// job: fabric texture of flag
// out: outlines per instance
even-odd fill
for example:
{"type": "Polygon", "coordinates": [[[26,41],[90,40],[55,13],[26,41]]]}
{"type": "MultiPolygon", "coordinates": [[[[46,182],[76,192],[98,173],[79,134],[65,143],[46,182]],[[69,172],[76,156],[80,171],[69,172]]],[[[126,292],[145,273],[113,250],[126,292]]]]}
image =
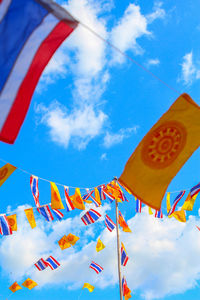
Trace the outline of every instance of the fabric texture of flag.
{"type": "Polygon", "coordinates": [[[12,231],[17,231],[17,216],[18,215],[15,214],[7,216],[7,219],[12,231]]]}
{"type": "Polygon", "coordinates": [[[155,218],[163,218],[163,214],[161,209],[159,210],[155,210],[155,218]]]}
{"type": "Polygon", "coordinates": [[[129,159],[122,174],[118,180],[131,191],[133,195],[134,195],[144,203],[158,211],[161,207],[161,203],[167,188],[173,178],[193,153],[200,145],[200,107],[186,94],[181,94],[168,110],[151,129],[139,144],[129,159]]]}
{"type": "Polygon", "coordinates": [[[91,270],[92,268],[98,275],[101,271],[102,273],[103,268],[104,267],[102,267],[93,261],[92,262],[90,265],[91,270]]]}
{"type": "Polygon", "coordinates": [[[106,199],[106,197],[103,190],[104,186],[103,185],[98,187],[97,188],[99,192],[100,198],[101,201],[106,199]]]}
{"type": "Polygon", "coordinates": [[[64,187],[65,198],[66,204],[66,208],[67,212],[74,210],[75,208],[69,196],[69,187],[65,186],[64,187]]]}
{"type": "Polygon", "coordinates": [[[46,262],[51,269],[53,270],[57,269],[60,265],[60,264],[53,256],[49,256],[46,260],[46,262]]]}
{"type": "Polygon", "coordinates": [[[185,191],[181,191],[177,196],[174,201],[168,213],[168,216],[172,214],[175,210],[178,203],[184,195],[185,193],[185,191]]]}
{"type": "Polygon", "coordinates": [[[122,288],[124,299],[127,300],[132,297],[131,295],[131,291],[128,287],[125,277],[123,275],[122,282],[122,288]]]}
{"type": "Polygon", "coordinates": [[[81,219],[85,225],[88,225],[93,223],[97,221],[101,216],[101,214],[96,211],[97,210],[91,209],[89,211],[84,214],[81,218],[81,219]]]}
{"type": "Polygon", "coordinates": [[[101,238],[98,238],[96,246],[96,251],[98,252],[104,249],[105,247],[105,246],[101,240],[99,239],[101,238]]]}
{"type": "Polygon", "coordinates": [[[48,267],[48,263],[47,265],[46,261],[42,258],[39,260],[34,264],[36,268],[40,271],[42,271],[48,267]]]}
{"type": "Polygon", "coordinates": [[[105,224],[108,230],[111,232],[113,231],[116,225],[106,213],[105,222],[105,224]]]}
{"type": "Polygon", "coordinates": [[[63,214],[57,209],[52,209],[53,213],[60,222],[64,216],[64,214],[63,214]]]}
{"type": "Polygon", "coordinates": [[[142,207],[142,202],[138,199],[136,197],[136,210],[135,208],[136,212],[137,213],[141,213],[142,207]]]}
{"type": "Polygon", "coordinates": [[[14,282],[9,288],[13,293],[23,288],[16,282],[14,282]]]}
{"type": "MultiPolygon", "coordinates": [[[[92,204],[94,202],[90,200],[88,200],[94,192],[94,190],[91,191],[87,188],[85,189],[86,191],[88,193],[82,196],[83,201],[89,204],[92,204]]],[[[93,198],[94,200],[94,197],[93,198]]]]}
{"type": "Polygon", "coordinates": [[[86,288],[90,291],[88,292],[93,292],[93,291],[95,287],[88,283],[84,283],[83,288],[82,289],[86,288]]]}
{"type": "Polygon", "coordinates": [[[51,191],[51,208],[54,209],[64,209],[63,203],[62,203],[58,188],[57,187],[55,183],[51,182],[50,181],[51,191]]]}
{"type": "Polygon", "coordinates": [[[52,1],[48,0],[40,0],[36,1],[32,0],[12,0],[10,1],[3,1],[6,5],[0,5],[0,43],[1,47],[0,52],[0,76],[1,80],[0,85],[0,140],[10,144],[14,143],[29,107],[31,99],[38,81],[45,67],[48,63],[54,53],[61,44],[71,33],[76,27],[78,23],[66,10],[52,1]]]}
{"type": "Polygon", "coordinates": [[[53,221],[54,219],[49,207],[49,205],[45,205],[40,207],[39,206],[38,210],[41,215],[48,221],[53,221]]]}
{"type": "Polygon", "coordinates": [[[125,232],[132,232],[125,220],[121,212],[122,211],[118,211],[118,219],[119,225],[123,228],[121,229],[125,232]]]}
{"type": "Polygon", "coordinates": [[[0,169],[0,186],[2,186],[2,185],[8,178],[16,169],[17,168],[12,165],[8,163],[6,164],[2,167],[0,169]]]}
{"type": "Polygon", "coordinates": [[[168,216],[169,218],[174,217],[177,221],[182,222],[184,222],[185,224],[186,220],[186,215],[184,210],[182,209],[178,211],[174,211],[170,216],[168,216]]]}
{"type": "Polygon", "coordinates": [[[101,200],[99,191],[96,187],[94,190],[95,195],[95,199],[98,204],[98,206],[101,206],[101,200]]]}
{"type": "Polygon", "coordinates": [[[30,290],[37,286],[38,284],[36,282],[29,278],[28,278],[22,283],[22,287],[23,286],[29,289],[30,290]]]}
{"type": "Polygon", "coordinates": [[[39,194],[38,181],[38,177],[37,177],[33,175],[31,175],[30,180],[31,191],[35,201],[36,207],[39,207],[40,206],[39,199],[39,194]]]}
{"type": "Polygon", "coordinates": [[[33,208],[28,208],[30,209],[25,209],[24,211],[30,225],[32,229],[36,227],[35,216],[34,218],[33,208]]]}
{"type": "Polygon", "coordinates": [[[198,184],[191,189],[182,207],[182,209],[190,211],[194,210],[193,209],[194,204],[200,190],[200,183],[198,184]]]}
{"type": "Polygon", "coordinates": [[[6,215],[4,214],[2,215],[0,215],[0,234],[5,235],[10,235],[12,234],[12,230],[10,226],[6,215]]]}
{"type": "Polygon", "coordinates": [[[71,196],[70,197],[71,200],[75,208],[82,210],[85,210],[85,206],[83,200],[81,196],[80,189],[78,188],[75,189],[75,194],[71,196]]]}
{"type": "Polygon", "coordinates": [[[123,243],[121,241],[121,265],[126,266],[127,263],[129,258],[127,254],[126,250],[123,243]]]}
{"type": "Polygon", "coordinates": [[[70,247],[75,245],[76,243],[80,238],[77,236],[73,234],[70,233],[66,236],[65,234],[58,242],[59,246],[60,246],[61,250],[63,250],[70,247]]]}

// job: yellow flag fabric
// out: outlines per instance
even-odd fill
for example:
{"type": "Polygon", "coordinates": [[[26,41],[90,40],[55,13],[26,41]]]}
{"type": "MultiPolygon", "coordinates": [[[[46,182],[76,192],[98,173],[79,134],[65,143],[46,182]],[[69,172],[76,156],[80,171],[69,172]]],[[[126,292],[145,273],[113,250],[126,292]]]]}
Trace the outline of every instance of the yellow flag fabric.
{"type": "Polygon", "coordinates": [[[60,195],[57,187],[55,183],[51,182],[50,181],[51,189],[51,208],[54,209],[64,209],[63,203],[62,203],[60,195]]]}
{"type": "Polygon", "coordinates": [[[101,240],[100,241],[100,237],[97,241],[96,247],[96,251],[98,252],[104,249],[105,247],[105,246],[101,240]]]}
{"type": "Polygon", "coordinates": [[[84,283],[83,288],[82,289],[86,288],[90,291],[88,292],[93,292],[93,291],[95,287],[88,283],[84,283]]]}
{"type": "Polygon", "coordinates": [[[168,218],[173,217],[180,222],[186,222],[186,217],[185,212],[182,208],[180,211],[176,211],[169,216],[170,217],[168,218]]]}
{"type": "Polygon", "coordinates": [[[149,215],[153,215],[153,213],[151,207],[149,207],[149,215]]]}
{"type": "Polygon", "coordinates": [[[69,233],[66,238],[67,238],[67,242],[69,242],[73,247],[76,243],[80,238],[77,236],[73,234],[69,233]]]}
{"type": "Polygon", "coordinates": [[[197,194],[192,197],[191,197],[190,193],[189,193],[182,207],[182,209],[190,211],[194,210],[193,209],[194,204],[196,199],[198,195],[199,194],[197,194]]]}
{"type": "Polygon", "coordinates": [[[9,288],[13,293],[23,288],[16,282],[14,282],[9,288]]]}
{"type": "Polygon", "coordinates": [[[80,189],[78,188],[75,189],[75,194],[71,196],[70,195],[70,199],[71,199],[74,206],[75,207],[81,210],[85,210],[85,206],[83,200],[81,196],[80,189]]]}
{"type": "Polygon", "coordinates": [[[17,168],[12,165],[8,163],[7,164],[0,168],[0,186],[2,186],[2,185],[8,178],[16,169],[17,168]]]}
{"type": "Polygon", "coordinates": [[[95,195],[95,199],[97,202],[99,206],[101,206],[101,202],[99,192],[97,188],[96,187],[94,191],[95,195]]]}
{"type": "Polygon", "coordinates": [[[64,235],[58,242],[59,246],[60,246],[61,250],[63,250],[75,245],[76,243],[80,238],[75,235],[74,235],[70,233],[71,234],[66,235],[68,236],[64,235]]]}
{"type": "Polygon", "coordinates": [[[135,196],[144,203],[158,211],[161,207],[162,200],[170,182],[200,144],[200,107],[186,94],[182,94],[172,105],[169,109],[151,129],[139,144],[129,159],[122,174],[119,179],[119,182],[130,190],[134,196],[135,196]]]}
{"type": "Polygon", "coordinates": [[[167,212],[168,214],[171,208],[170,197],[170,193],[167,193],[166,202],[167,210],[167,212]]]}
{"type": "Polygon", "coordinates": [[[30,209],[25,209],[24,211],[31,227],[32,229],[36,227],[36,224],[33,211],[33,208],[28,208],[30,209]]]}
{"type": "Polygon", "coordinates": [[[22,284],[22,285],[30,290],[38,285],[36,282],[29,278],[27,278],[22,284]]]}
{"type": "Polygon", "coordinates": [[[119,210],[118,221],[120,226],[121,226],[123,231],[126,232],[132,232],[125,220],[123,216],[119,210]]]}
{"type": "Polygon", "coordinates": [[[11,215],[7,216],[7,219],[10,226],[12,230],[13,231],[17,231],[17,215],[15,214],[13,215],[11,215]]]}

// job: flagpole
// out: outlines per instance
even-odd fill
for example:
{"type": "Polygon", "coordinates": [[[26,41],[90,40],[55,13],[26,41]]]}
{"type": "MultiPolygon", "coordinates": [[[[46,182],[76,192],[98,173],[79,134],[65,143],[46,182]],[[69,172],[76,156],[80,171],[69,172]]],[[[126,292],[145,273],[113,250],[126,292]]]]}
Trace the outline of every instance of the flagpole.
{"type": "Polygon", "coordinates": [[[118,202],[119,201],[115,200],[116,214],[116,225],[117,241],[117,247],[118,263],[118,274],[119,280],[120,296],[120,300],[123,300],[122,286],[121,269],[121,254],[119,234],[118,216],[118,202]]]}

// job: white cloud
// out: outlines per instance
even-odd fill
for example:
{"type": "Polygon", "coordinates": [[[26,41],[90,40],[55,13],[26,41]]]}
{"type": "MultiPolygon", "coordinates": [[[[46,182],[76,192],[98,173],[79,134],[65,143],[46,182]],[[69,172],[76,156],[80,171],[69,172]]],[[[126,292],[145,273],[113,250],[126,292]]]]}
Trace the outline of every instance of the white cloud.
{"type": "Polygon", "coordinates": [[[156,66],[160,64],[160,60],[157,58],[153,59],[149,59],[146,64],[147,67],[156,66]]]}
{"type": "Polygon", "coordinates": [[[107,160],[107,153],[103,153],[100,158],[102,160],[107,160]]]}
{"type": "Polygon", "coordinates": [[[157,19],[161,19],[165,18],[166,14],[164,9],[162,7],[162,2],[156,2],[154,6],[153,12],[147,15],[148,24],[149,23],[151,23],[157,19]]]}
{"type": "Polygon", "coordinates": [[[49,129],[49,134],[52,140],[60,145],[64,146],[66,149],[71,141],[76,149],[84,149],[91,139],[100,134],[101,134],[103,127],[107,117],[100,109],[96,113],[92,106],[86,106],[82,108],[73,111],[69,113],[64,106],[61,106],[58,102],[54,102],[51,106],[47,108],[43,105],[39,105],[37,108],[38,113],[42,113],[42,117],[41,122],[46,125],[49,129]]]}
{"type": "Polygon", "coordinates": [[[138,126],[135,126],[135,127],[123,129],[120,129],[119,132],[115,133],[111,133],[107,132],[106,133],[104,137],[104,141],[103,143],[104,147],[109,148],[117,144],[122,143],[123,140],[131,136],[131,134],[136,133],[138,128],[138,126]]]}
{"type": "Polygon", "coordinates": [[[188,53],[183,57],[183,63],[181,64],[182,70],[180,79],[183,80],[184,84],[187,85],[191,85],[195,79],[200,79],[200,69],[199,65],[194,63],[193,58],[193,53],[192,51],[188,53]]]}

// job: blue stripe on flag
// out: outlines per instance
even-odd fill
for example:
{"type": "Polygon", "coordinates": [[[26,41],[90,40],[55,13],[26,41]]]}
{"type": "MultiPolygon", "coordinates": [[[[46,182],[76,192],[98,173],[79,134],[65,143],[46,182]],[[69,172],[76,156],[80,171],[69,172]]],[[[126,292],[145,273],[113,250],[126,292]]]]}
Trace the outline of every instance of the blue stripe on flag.
{"type": "Polygon", "coordinates": [[[42,261],[38,261],[39,268],[40,267],[43,271],[45,269],[44,265],[40,262],[42,261]]]}
{"type": "Polygon", "coordinates": [[[2,230],[2,234],[5,235],[9,235],[10,233],[9,234],[9,229],[6,222],[5,223],[5,219],[2,217],[0,217],[0,219],[2,230]]]}
{"type": "Polygon", "coordinates": [[[99,216],[94,213],[93,211],[89,211],[90,216],[95,220],[95,221],[99,219],[99,216]]]}
{"type": "Polygon", "coordinates": [[[7,13],[0,24],[0,79],[0,91],[2,90],[4,85],[6,82],[8,77],[19,54],[27,40],[32,33],[40,24],[43,19],[48,13],[48,11],[34,0],[12,0],[7,13]]]}

